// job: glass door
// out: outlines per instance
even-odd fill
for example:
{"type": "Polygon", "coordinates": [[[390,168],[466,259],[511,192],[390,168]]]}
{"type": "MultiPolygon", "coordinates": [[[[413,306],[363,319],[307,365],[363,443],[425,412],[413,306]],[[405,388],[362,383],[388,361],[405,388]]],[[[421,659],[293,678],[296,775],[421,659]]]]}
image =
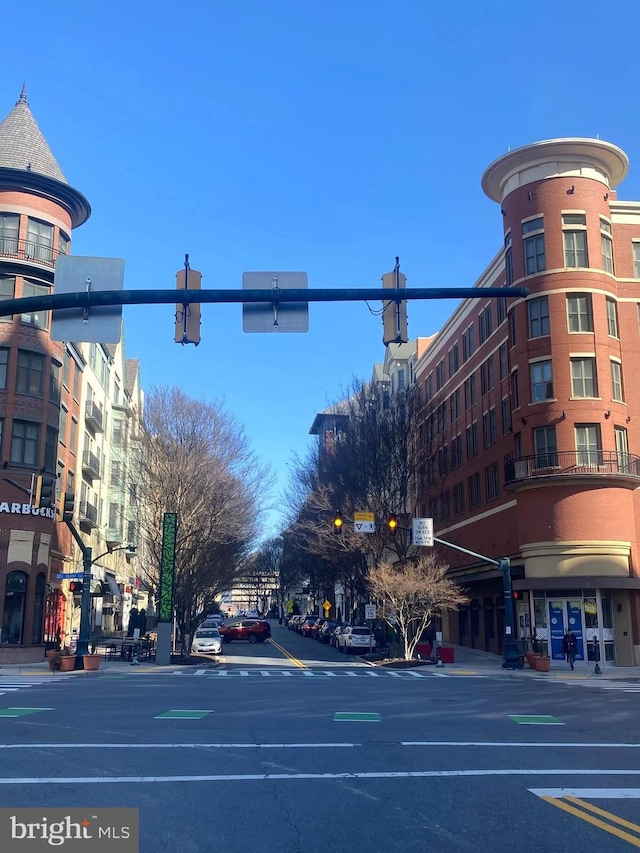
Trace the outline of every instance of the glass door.
{"type": "Polygon", "coordinates": [[[562,642],[565,631],[564,610],[564,599],[552,599],[548,601],[549,613],[550,649],[550,655],[553,660],[564,660],[565,657],[562,651],[562,642]]]}

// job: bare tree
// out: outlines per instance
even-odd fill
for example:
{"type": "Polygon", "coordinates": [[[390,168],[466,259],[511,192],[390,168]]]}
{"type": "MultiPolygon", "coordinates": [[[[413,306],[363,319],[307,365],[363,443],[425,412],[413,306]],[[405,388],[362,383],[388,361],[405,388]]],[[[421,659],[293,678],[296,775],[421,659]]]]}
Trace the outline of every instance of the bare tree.
{"type": "Polygon", "coordinates": [[[137,451],[140,460],[138,480],[130,485],[139,499],[138,519],[148,586],[157,593],[160,560],[162,519],[165,512],[176,512],[178,516],[174,604],[179,632],[183,638],[224,589],[228,589],[242,573],[243,564],[256,539],[264,497],[270,487],[272,476],[266,467],[257,463],[241,427],[219,404],[194,400],[176,388],[154,388],[146,398],[143,436],[137,451]]]}
{"type": "Polygon", "coordinates": [[[429,625],[435,615],[439,614],[445,609],[456,610],[468,600],[456,583],[446,577],[448,566],[439,563],[435,555],[430,553],[403,564],[382,563],[370,569],[367,580],[372,594],[381,604],[383,618],[399,632],[402,641],[405,660],[411,660],[422,633],[429,625]]]}

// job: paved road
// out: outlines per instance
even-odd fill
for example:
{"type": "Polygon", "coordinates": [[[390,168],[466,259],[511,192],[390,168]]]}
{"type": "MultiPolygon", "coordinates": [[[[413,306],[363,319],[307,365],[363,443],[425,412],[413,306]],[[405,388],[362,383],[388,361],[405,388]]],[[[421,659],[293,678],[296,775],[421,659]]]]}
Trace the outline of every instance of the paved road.
{"type": "Polygon", "coordinates": [[[416,674],[381,672],[313,641],[276,628],[276,645],[231,644],[219,666],[109,671],[49,679],[0,696],[0,805],[133,806],[140,808],[141,853],[169,850],[241,853],[254,848],[275,853],[367,853],[392,848],[407,853],[491,853],[504,850],[603,853],[639,848],[640,732],[637,695],[591,688],[571,689],[561,683],[506,678],[450,676],[425,667],[416,674]],[[1,714],[8,708],[18,708],[13,717],[1,714]]]}

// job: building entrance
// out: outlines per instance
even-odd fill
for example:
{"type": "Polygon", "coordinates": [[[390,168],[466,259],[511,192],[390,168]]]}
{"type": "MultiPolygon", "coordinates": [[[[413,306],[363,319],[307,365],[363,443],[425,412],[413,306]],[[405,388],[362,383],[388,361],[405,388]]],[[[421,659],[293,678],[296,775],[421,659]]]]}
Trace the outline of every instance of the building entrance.
{"type": "Polygon", "coordinates": [[[585,661],[582,599],[569,599],[555,598],[548,601],[550,640],[550,655],[553,660],[560,661],[565,660],[565,656],[562,650],[562,642],[564,634],[568,629],[572,630],[576,638],[577,647],[576,662],[585,661]]]}

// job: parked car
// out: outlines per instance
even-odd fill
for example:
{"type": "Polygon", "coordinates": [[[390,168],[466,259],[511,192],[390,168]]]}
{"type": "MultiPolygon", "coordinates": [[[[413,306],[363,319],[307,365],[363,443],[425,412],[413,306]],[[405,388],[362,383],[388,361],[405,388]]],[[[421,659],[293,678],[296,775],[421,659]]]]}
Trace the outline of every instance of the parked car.
{"type": "Polygon", "coordinates": [[[200,627],[195,632],[192,639],[191,648],[191,653],[210,654],[220,654],[222,650],[222,638],[219,632],[215,627],[207,628],[200,627]]]}
{"type": "Polygon", "coordinates": [[[317,622],[319,618],[319,616],[309,615],[305,617],[300,626],[300,632],[303,636],[310,637],[312,636],[312,630],[314,626],[317,622]]]}
{"type": "Polygon", "coordinates": [[[222,616],[218,614],[208,615],[204,620],[198,627],[201,628],[218,628],[223,621],[224,621],[222,616]]]}
{"type": "Polygon", "coordinates": [[[331,646],[338,649],[338,639],[341,633],[348,627],[351,627],[346,623],[338,623],[332,632],[329,641],[331,646]]]}
{"type": "Polygon", "coordinates": [[[353,651],[366,651],[372,648],[376,648],[376,642],[368,627],[364,626],[349,626],[342,631],[338,638],[338,650],[346,653],[353,651]]]}
{"type": "Polygon", "coordinates": [[[231,642],[235,640],[248,640],[250,643],[263,642],[271,636],[271,629],[268,621],[264,620],[241,618],[227,619],[221,624],[218,630],[224,642],[231,642]]]}
{"type": "Polygon", "coordinates": [[[326,644],[330,643],[331,634],[339,624],[336,620],[325,620],[317,633],[316,638],[320,643],[326,644]]]}

